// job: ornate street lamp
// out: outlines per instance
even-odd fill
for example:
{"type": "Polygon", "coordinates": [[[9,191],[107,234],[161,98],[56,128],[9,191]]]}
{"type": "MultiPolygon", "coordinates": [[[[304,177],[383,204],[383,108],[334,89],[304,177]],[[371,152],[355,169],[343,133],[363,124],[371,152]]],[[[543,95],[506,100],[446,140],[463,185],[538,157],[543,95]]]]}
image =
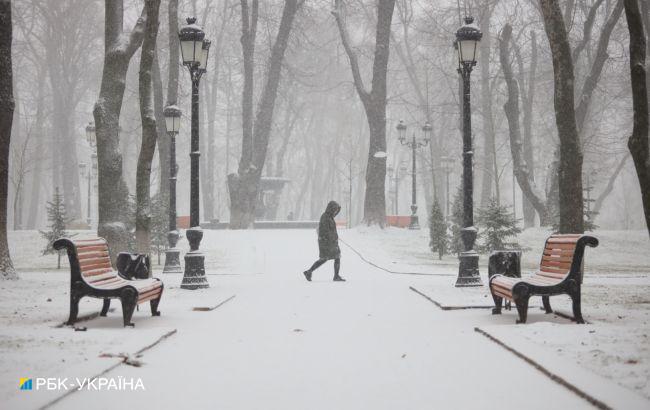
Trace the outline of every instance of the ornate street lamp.
{"type": "Polygon", "coordinates": [[[465,17],[465,24],[457,30],[455,44],[458,54],[458,71],[462,78],[463,86],[463,205],[463,227],[460,232],[464,250],[459,256],[459,271],[456,283],[456,287],[473,286],[482,286],[478,268],[479,256],[473,248],[478,233],[473,222],[473,155],[471,130],[470,79],[471,72],[476,63],[476,53],[482,34],[478,27],[474,24],[472,17],[465,17]]]}
{"type": "Polygon", "coordinates": [[[401,162],[398,167],[389,166],[387,170],[388,175],[393,181],[394,188],[393,191],[393,211],[395,216],[399,216],[399,183],[401,179],[408,169],[405,163],[401,162]]]}
{"type": "Polygon", "coordinates": [[[185,256],[185,268],[184,275],[181,285],[182,289],[196,289],[209,287],[205,274],[204,257],[199,248],[203,233],[200,226],[199,201],[199,158],[200,154],[199,135],[199,85],[202,74],[206,72],[210,42],[204,39],[205,34],[196,23],[196,18],[187,18],[187,24],[180,29],[179,38],[183,64],[188,68],[191,78],[192,87],[191,112],[191,149],[190,156],[191,160],[190,171],[191,175],[190,192],[190,228],[185,232],[191,249],[185,256]]]}
{"type": "Polygon", "coordinates": [[[449,218],[450,210],[450,182],[449,177],[452,170],[453,164],[454,161],[452,157],[448,156],[444,156],[440,158],[442,169],[445,174],[446,180],[446,210],[445,214],[447,218],[449,218]]]}
{"type": "Polygon", "coordinates": [[[169,247],[166,252],[165,264],[163,269],[163,273],[181,273],[182,269],[180,261],[180,251],[176,246],[180,236],[176,224],[176,184],[178,167],[176,163],[176,136],[180,131],[181,111],[178,107],[174,105],[166,106],[163,112],[165,119],[166,128],[170,141],[170,165],[169,188],[169,231],[167,236],[169,244],[169,247]]]}
{"type": "Polygon", "coordinates": [[[87,224],[89,230],[91,226],[91,201],[92,185],[93,171],[97,169],[92,166],[88,167],[86,163],[82,162],[79,163],[80,173],[82,177],[86,177],[88,186],[87,187],[87,224]]]}
{"type": "Polygon", "coordinates": [[[409,229],[420,229],[418,216],[417,213],[417,201],[416,178],[416,150],[421,147],[425,146],[428,144],[432,127],[428,122],[422,127],[423,137],[421,140],[417,140],[414,132],[411,141],[407,141],[405,136],[407,127],[401,119],[396,128],[398,132],[398,138],[401,144],[411,148],[412,154],[412,198],[411,211],[412,211],[410,219],[409,229]]]}

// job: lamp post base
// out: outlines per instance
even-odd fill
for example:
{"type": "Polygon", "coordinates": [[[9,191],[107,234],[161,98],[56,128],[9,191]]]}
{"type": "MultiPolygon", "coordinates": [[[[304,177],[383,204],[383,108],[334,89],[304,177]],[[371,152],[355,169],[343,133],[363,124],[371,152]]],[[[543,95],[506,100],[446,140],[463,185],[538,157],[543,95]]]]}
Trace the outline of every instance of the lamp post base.
{"type": "Polygon", "coordinates": [[[473,249],[477,234],[476,228],[472,226],[462,228],[460,234],[465,250],[459,254],[459,271],[455,287],[461,287],[482,286],[482,282],[480,276],[478,267],[479,257],[478,253],[473,249]]]}
{"type": "Polygon", "coordinates": [[[183,289],[195,290],[196,289],[206,288],[210,287],[205,274],[204,261],[205,257],[200,251],[191,251],[186,254],[184,258],[185,260],[185,269],[183,279],[180,286],[183,289]]]}
{"type": "Polygon", "coordinates": [[[174,273],[183,273],[182,267],[180,261],[180,249],[175,248],[171,248],[165,251],[165,262],[163,270],[163,274],[174,273]]]}
{"type": "Polygon", "coordinates": [[[408,229],[413,230],[418,230],[420,229],[419,220],[418,216],[416,215],[411,215],[410,223],[408,229]]]}
{"type": "Polygon", "coordinates": [[[462,287],[483,286],[480,276],[478,266],[479,256],[474,250],[460,253],[459,258],[459,271],[455,287],[462,287]]]}
{"type": "Polygon", "coordinates": [[[410,217],[410,223],[408,228],[412,230],[418,230],[420,229],[419,222],[419,218],[417,214],[417,205],[413,204],[412,206],[411,204],[411,209],[412,213],[410,217]]]}
{"type": "Polygon", "coordinates": [[[185,267],[184,276],[180,287],[183,289],[188,289],[192,290],[202,288],[206,288],[210,287],[205,274],[204,261],[205,257],[199,250],[200,242],[203,236],[202,230],[198,227],[187,229],[186,236],[190,245],[190,251],[185,256],[185,267]]]}

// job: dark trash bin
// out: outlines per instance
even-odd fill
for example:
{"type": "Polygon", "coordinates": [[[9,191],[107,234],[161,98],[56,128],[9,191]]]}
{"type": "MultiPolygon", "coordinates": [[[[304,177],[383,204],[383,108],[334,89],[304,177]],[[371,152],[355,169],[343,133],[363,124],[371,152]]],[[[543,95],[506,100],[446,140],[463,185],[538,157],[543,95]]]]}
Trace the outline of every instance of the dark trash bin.
{"type": "MultiPolygon", "coordinates": [[[[494,275],[499,274],[510,277],[521,278],[521,250],[500,250],[491,252],[489,258],[488,273],[489,279],[494,275]]],[[[505,308],[509,310],[511,309],[511,305],[510,301],[506,301],[505,308]]]]}

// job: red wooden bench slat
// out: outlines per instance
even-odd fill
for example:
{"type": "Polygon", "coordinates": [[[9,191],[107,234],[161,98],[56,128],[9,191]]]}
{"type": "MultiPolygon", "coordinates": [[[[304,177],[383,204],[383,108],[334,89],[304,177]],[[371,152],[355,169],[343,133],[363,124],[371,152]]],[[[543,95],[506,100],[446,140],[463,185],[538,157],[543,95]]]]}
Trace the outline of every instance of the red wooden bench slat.
{"type": "Polygon", "coordinates": [[[92,246],[94,247],[81,248],[77,248],[77,255],[79,256],[94,252],[104,252],[108,253],[108,250],[106,246],[92,246]]]}
{"type": "Polygon", "coordinates": [[[575,249],[576,244],[575,242],[573,243],[555,243],[547,244],[545,248],[547,250],[569,250],[574,251],[575,249]]]}
{"type": "Polygon", "coordinates": [[[105,274],[103,273],[110,272],[114,272],[112,268],[110,267],[99,267],[97,268],[89,269],[83,272],[82,273],[82,278],[85,280],[96,275],[105,274]]]}
{"type": "Polygon", "coordinates": [[[81,263],[81,261],[89,259],[102,257],[110,259],[108,251],[94,251],[92,252],[82,253],[78,255],[78,259],[81,263]]]}

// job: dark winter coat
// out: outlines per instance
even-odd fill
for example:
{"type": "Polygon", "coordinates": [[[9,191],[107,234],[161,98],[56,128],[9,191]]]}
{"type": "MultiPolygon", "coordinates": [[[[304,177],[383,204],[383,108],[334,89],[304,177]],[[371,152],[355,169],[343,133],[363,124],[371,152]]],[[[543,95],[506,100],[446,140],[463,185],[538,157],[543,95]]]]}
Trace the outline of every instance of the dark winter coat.
{"type": "Polygon", "coordinates": [[[318,231],[319,255],[320,259],[336,259],[340,258],[340,249],[338,243],[338,236],[334,217],[339,213],[341,208],[339,204],[334,201],[330,201],[320,219],[318,231]]]}

